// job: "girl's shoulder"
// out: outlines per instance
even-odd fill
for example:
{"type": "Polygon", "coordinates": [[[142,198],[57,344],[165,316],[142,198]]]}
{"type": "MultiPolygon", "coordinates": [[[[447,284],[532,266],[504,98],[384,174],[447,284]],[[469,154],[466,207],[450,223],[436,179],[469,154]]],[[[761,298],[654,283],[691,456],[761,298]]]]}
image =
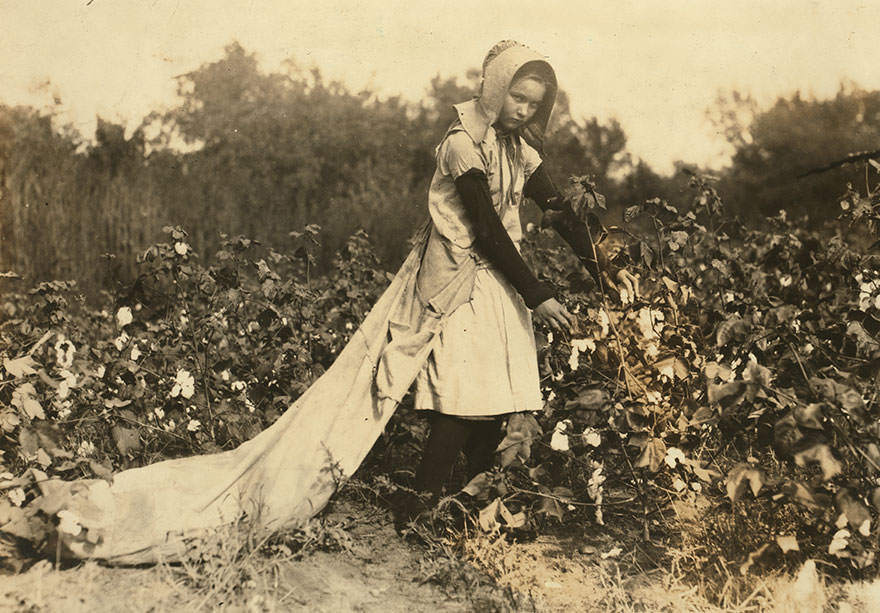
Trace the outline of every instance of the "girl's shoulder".
{"type": "Polygon", "coordinates": [[[472,139],[460,122],[454,122],[447,131],[443,139],[437,148],[436,153],[438,168],[444,175],[451,175],[454,179],[472,169],[486,171],[487,162],[481,146],[472,139]]]}

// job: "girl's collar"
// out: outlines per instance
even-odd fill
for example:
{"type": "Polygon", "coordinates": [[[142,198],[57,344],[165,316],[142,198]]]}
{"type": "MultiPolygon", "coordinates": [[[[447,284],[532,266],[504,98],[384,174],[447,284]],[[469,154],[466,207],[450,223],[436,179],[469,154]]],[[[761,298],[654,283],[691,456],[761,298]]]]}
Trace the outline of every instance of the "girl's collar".
{"type": "Polygon", "coordinates": [[[459,120],[465,132],[468,134],[475,144],[480,144],[486,139],[489,128],[496,118],[490,117],[482,107],[477,99],[473,99],[466,102],[454,105],[458,115],[459,120]]]}

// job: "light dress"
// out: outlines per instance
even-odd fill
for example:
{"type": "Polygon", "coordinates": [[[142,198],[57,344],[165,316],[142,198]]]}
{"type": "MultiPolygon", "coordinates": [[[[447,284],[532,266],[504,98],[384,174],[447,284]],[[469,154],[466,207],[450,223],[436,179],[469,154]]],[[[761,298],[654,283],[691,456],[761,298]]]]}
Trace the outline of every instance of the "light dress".
{"type": "MultiPolygon", "coordinates": [[[[487,261],[476,255],[477,267],[471,299],[451,313],[435,341],[433,350],[417,379],[414,407],[451,415],[474,418],[541,409],[543,404],[540,388],[531,312],[509,281],[487,261]]],[[[519,211],[524,183],[541,162],[540,154],[518,136],[501,136],[490,126],[483,141],[477,144],[461,125],[453,125],[437,151],[437,166],[429,192],[429,212],[435,230],[430,240],[446,240],[456,248],[473,251],[474,233],[454,185],[454,180],[472,168],[486,173],[494,208],[511,239],[518,248],[522,233],[519,211]]]]}

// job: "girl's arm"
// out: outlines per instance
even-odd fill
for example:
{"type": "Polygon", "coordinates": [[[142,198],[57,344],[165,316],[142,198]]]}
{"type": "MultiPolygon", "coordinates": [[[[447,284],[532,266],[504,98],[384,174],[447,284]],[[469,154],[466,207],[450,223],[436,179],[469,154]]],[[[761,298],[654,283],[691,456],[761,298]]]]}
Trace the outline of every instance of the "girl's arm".
{"type": "Polygon", "coordinates": [[[527,306],[532,309],[549,299],[554,298],[554,292],[549,285],[538,280],[523,260],[493,207],[486,173],[473,167],[454,180],[456,190],[464,207],[466,216],[471,223],[475,234],[474,247],[507,278],[524,300],[527,306]]]}
{"type": "Polygon", "coordinates": [[[542,163],[534,171],[524,186],[524,194],[535,201],[542,210],[555,210],[561,213],[553,217],[552,226],[563,237],[599,285],[602,271],[607,271],[613,277],[610,263],[600,247],[593,244],[590,237],[598,235],[601,229],[596,218],[596,228],[591,222],[589,230],[584,222],[579,219],[572,209],[570,203],[563,198],[553,183],[542,163]]]}

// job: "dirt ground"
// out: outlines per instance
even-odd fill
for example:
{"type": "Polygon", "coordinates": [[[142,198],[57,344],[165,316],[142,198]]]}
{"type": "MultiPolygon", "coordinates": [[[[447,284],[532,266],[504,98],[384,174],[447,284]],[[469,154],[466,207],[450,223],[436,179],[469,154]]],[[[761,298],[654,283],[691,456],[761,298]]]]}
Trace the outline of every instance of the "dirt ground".
{"type": "MultiPolygon", "coordinates": [[[[221,610],[256,612],[283,611],[392,613],[474,611],[723,611],[701,598],[696,587],[686,585],[667,572],[653,571],[635,573],[611,537],[598,535],[594,538],[545,536],[520,544],[498,536],[473,535],[454,556],[443,549],[399,537],[386,510],[345,504],[327,514],[328,524],[344,527],[340,548],[309,551],[298,559],[282,556],[264,556],[252,565],[234,590],[218,589],[223,567],[157,566],[142,568],[110,568],[91,562],[57,572],[47,560],[18,575],[0,577],[0,611],[56,612],[147,612],[221,610]]],[[[850,586],[832,598],[820,578],[805,576],[756,580],[755,596],[738,610],[859,611],[880,610],[880,586],[850,586]]]]}

